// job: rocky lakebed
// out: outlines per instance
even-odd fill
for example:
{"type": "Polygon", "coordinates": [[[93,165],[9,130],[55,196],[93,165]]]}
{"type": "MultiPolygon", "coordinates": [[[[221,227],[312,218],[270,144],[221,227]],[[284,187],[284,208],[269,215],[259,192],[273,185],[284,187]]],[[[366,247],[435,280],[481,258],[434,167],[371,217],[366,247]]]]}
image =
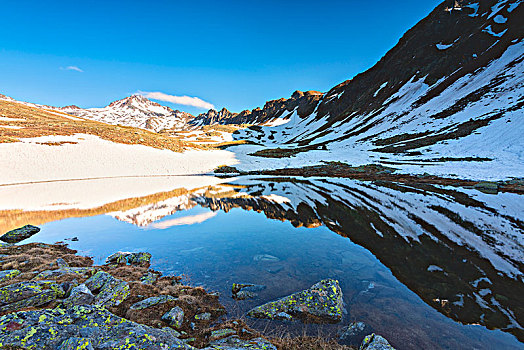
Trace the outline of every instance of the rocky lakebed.
{"type": "MultiPolygon", "coordinates": [[[[150,268],[151,253],[145,252],[116,252],[108,257],[103,265],[94,266],[92,258],[78,255],[64,243],[47,244],[39,243],[19,244],[24,240],[38,232],[38,227],[28,225],[1,235],[0,259],[0,347],[7,349],[219,349],[227,350],[242,349],[308,349],[321,348],[305,344],[314,340],[307,338],[285,342],[252,329],[241,319],[227,318],[228,311],[220,304],[218,293],[184,284],[180,276],[165,276],[150,268]]],[[[341,323],[344,307],[341,287],[336,279],[324,279],[307,289],[255,307],[245,317],[308,323],[341,323]]],[[[341,325],[337,340],[316,340],[325,343],[321,349],[393,349],[386,339],[377,334],[367,325],[361,322],[353,322],[348,325],[341,325]]],[[[239,302],[255,297],[265,286],[252,283],[234,283],[231,288],[232,297],[239,302]]],[[[270,259],[267,255],[260,259],[270,259]]]]}

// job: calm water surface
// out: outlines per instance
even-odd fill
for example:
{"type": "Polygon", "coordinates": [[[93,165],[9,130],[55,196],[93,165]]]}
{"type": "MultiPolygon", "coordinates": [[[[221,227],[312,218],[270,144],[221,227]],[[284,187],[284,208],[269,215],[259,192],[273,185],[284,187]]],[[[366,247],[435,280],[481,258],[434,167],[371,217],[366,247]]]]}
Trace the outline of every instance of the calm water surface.
{"type": "Polygon", "coordinates": [[[377,184],[338,179],[295,179],[291,181],[245,178],[228,185],[177,196],[134,208],[95,216],[63,219],[46,223],[30,241],[51,243],[78,236],[78,241],[67,241],[71,247],[93,257],[98,264],[115,251],[149,251],[153,256],[152,267],[166,274],[185,274],[190,282],[221,293],[221,301],[230,311],[230,317],[241,316],[252,307],[306,288],[325,278],[337,278],[342,288],[347,311],[341,324],[324,326],[246,319],[253,326],[260,329],[278,329],[296,333],[335,333],[341,326],[353,321],[364,321],[399,349],[509,349],[524,348],[522,343],[523,287],[523,196],[511,194],[486,194],[470,189],[446,188],[429,186],[417,187],[388,183],[377,184]],[[241,282],[263,284],[268,287],[254,300],[234,301],[230,296],[231,284],[241,282]],[[272,256],[269,262],[259,258],[264,254],[272,256]]]}

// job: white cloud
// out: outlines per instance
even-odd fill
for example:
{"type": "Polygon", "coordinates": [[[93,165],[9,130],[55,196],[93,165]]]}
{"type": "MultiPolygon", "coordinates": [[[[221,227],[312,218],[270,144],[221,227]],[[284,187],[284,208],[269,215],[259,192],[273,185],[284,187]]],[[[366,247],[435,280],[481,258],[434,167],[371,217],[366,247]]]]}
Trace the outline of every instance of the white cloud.
{"type": "Polygon", "coordinates": [[[209,212],[207,213],[199,214],[195,215],[182,217],[151,224],[150,227],[158,229],[166,229],[175,226],[186,225],[190,225],[200,223],[212,218],[218,214],[215,212],[209,212]]]}
{"type": "Polygon", "coordinates": [[[170,102],[176,104],[182,105],[191,106],[204,109],[214,109],[215,107],[214,105],[201,99],[197,97],[183,96],[179,96],[171,95],[160,92],[140,92],[140,94],[147,98],[155,100],[170,102]]]}
{"type": "Polygon", "coordinates": [[[66,68],[62,67],[59,69],[66,70],[70,70],[83,73],[84,71],[80,68],[76,66],[67,66],[66,68]]]}

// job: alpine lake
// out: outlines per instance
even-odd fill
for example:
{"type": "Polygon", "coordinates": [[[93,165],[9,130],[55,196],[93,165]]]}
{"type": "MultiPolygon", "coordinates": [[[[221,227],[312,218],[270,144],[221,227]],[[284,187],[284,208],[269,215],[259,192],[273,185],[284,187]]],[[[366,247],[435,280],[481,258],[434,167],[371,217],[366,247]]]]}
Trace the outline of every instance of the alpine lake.
{"type": "MultiPolygon", "coordinates": [[[[103,264],[106,257],[117,251],[146,251],[152,254],[152,268],[166,275],[183,275],[187,283],[220,293],[220,301],[228,311],[226,318],[244,317],[250,326],[267,333],[324,335],[336,337],[339,330],[353,321],[365,322],[375,333],[382,335],[397,349],[524,349],[524,195],[485,191],[469,188],[421,184],[416,185],[331,178],[274,178],[258,176],[227,179],[221,183],[189,191],[165,191],[160,194],[116,201],[97,210],[76,208],[70,203],[40,210],[32,208],[16,208],[0,211],[3,230],[29,224],[39,225],[41,232],[22,242],[65,242],[79,254],[93,257],[95,264],[103,264]],[[338,280],[342,289],[345,309],[342,321],[336,324],[305,324],[300,321],[278,321],[248,318],[245,313],[254,307],[305,289],[328,277],[338,280]],[[252,298],[235,301],[231,293],[233,283],[250,283],[266,286],[252,298]]],[[[23,188],[23,184],[10,188],[11,196],[23,188]]]]}

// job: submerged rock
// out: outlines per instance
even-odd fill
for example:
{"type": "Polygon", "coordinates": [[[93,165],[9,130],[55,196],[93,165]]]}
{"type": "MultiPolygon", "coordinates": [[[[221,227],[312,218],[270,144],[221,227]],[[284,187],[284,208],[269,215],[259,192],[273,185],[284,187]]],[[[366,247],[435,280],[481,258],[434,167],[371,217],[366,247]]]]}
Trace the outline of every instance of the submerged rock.
{"type": "Polygon", "coordinates": [[[7,243],[17,243],[22,241],[34,235],[40,231],[40,228],[32,225],[25,225],[25,226],[12,230],[6,233],[0,237],[0,241],[1,240],[7,243]]]}
{"type": "Polygon", "coordinates": [[[8,270],[0,271],[0,282],[3,282],[13,278],[17,276],[21,273],[19,270],[13,269],[12,270],[8,270]]]}
{"type": "Polygon", "coordinates": [[[171,301],[173,301],[177,300],[177,298],[169,295],[158,295],[160,296],[151,297],[138,302],[134,304],[129,308],[132,310],[140,310],[160,304],[171,301]]]}
{"type": "Polygon", "coordinates": [[[166,321],[168,324],[178,329],[182,326],[184,319],[184,311],[178,306],[176,306],[162,316],[162,320],[166,321]]]}
{"type": "Polygon", "coordinates": [[[257,318],[280,319],[289,319],[289,316],[296,318],[307,319],[313,322],[338,322],[341,320],[343,307],[342,292],[337,280],[330,279],[324,280],[314,285],[309,289],[299,292],[293,294],[278,300],[264,304],[249,311],[248,316],[257,318]]]}
{"type": "Polygon", "coordinates": [[[133,322],[117,316],[100,306],[89,305],[91,306],[77,306],[65,310],[60,308],[49,310],[26,311],[13,313],[0,317],[0,344],[7,344],[32,349],[50,350],[59,348],[68,349],[69,344],[74,344],[82,340],[90,342],[92,347],[96,349],[148,349],[152,350],[175,349],[195,349],[176,337],[173,332],[163,329],[158,329],[133,322]],[[17,323],[17,327],[8,326],[17,323]]]}
{"type": "Polygon", "coordinates": [[[276,346],[275,346],[265,339],[261,338],[257,338],[249,340],[241,340],[238,336],[234,335],[223,339],[211,342],[209,347],[205,348],[205,350],[239,350],[243,349],[258,350],[277,350],[276,346]]]}
{"type": "Polygon", "coordinates": [[[364,338],[360,347],[360,350],[396,350],[389,343],[386,339],[379,335],[372,333],[364,338]]]}
{"type": "Polygon", "coordinates": [[[281,260],[277,257],[267,254],[258,254],[260,255],[255,255],[253,258],[254,261],[271,262],[277,262],[281,260]]]}
{"type": "Polygon", "coordinates": [[[264,290],[267,287],[263,285],[247,284],[241,284],[233,283],[232,288],[232,298],[239,300],[254,298],[258,296],[257,292],[264,290]]]}
{"type": "Polygon", "coordinates": [[[348,326],[343,328],[339,333],[339,342],[340,344],[358,347],[362,342],[366,336],[373,332],[371,327],[366,324],[362,322],[353,322],[348,326]]]}

